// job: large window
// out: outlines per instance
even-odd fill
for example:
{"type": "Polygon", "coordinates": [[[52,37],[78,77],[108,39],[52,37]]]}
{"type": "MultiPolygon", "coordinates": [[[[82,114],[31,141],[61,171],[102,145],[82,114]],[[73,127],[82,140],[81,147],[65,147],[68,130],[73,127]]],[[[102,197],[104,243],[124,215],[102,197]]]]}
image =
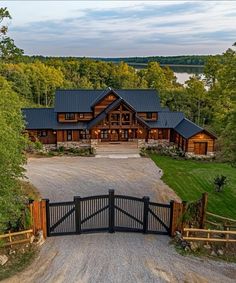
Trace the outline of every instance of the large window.
{"type": "Polygon", "coordinates": [[[119,125],[120,123],[120,114],[111,114],[111,125],[119,125]]]}
{"type": "Polygon", "coordinates": [[[108,139],[108,130],[101,130],[101,139],[108,139]]]}
{"type": "Polygon", "coordinates": [[[158,132],[158,139],[168,139],[168,129],[159,129],[158,132]]]}
{"type": "Polygon", "coordinates": [[[67,130],[67,141],[72,141],[72,130],[67,130]]]}
{"type": "Polygon", "coordinates": [[[80,130],[79,133],[79,138],[82,139],[89,139],[89,132],[85,130],[80,130]]]}
{"type": "Polygon", "coordinates": [[[122,130],[121,135],[122,139],[128,139],[128,130],[122,130]]]}
{"type": "Polygon", "coordinates": [[[130,114],[128,113],[124,114],[122,114],[122,125],[129,125],[130,123],[130,114]]]}
{"type": "Polygon", "coordinates": [[[75,113],[66,113],[65,116],[65,120],[75,120],[75,113]]]}

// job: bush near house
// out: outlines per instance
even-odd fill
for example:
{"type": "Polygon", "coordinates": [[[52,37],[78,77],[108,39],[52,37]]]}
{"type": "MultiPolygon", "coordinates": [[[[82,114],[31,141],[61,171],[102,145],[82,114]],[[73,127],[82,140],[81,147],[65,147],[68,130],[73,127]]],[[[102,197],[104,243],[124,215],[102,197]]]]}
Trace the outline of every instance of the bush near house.
{"type": "Polygon", "coordinates": [[[180,196],[182,200],[192,201],[199,198],[203,192],[208,192],[209,196],[208,201],[208,211],[230,218],[236,219],[236,168],[226,163],[207,162],[191,160],[177,160],[167,156],[162,156],[155,154],[151,154],[152,159],[164,172],[162,179],[167,184],[180,196]],[[215,192],[214,178],[218,175],[223,175],[227,177],[228,181],[223,191],[219,192],[215,192]]]}

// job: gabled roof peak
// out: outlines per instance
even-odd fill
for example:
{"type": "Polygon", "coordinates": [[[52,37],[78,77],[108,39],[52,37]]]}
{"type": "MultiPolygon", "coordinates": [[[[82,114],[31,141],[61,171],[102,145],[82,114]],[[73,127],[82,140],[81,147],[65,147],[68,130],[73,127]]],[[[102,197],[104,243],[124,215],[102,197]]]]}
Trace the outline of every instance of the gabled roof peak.
{"type": "Polygon", "coordinates": [[[117,92],[110,87],[108,87],[101,93],[102,94],[98,96],[91,105],[92,108],[94,106],[99,102],[106,96],[111,92],[115,94],[117,97],[117,98],[121,98],[120,97],[117,92]]]}
{"type": "Polygon", "coordinates": [[[103,97],[110,92],[114,93],[118,97],[116,98],[121,98],[128,103],[139,112],[156,112],[161,111],[160,101],[157,90],[151,89],[114,89],[110,87],[105,89],[95,90],[90,89],[90,90],[79,89],[67,90],[69,89],[61,90],[57,90],[55,96],[55,112],[92,112],[92,106],[99,101],[103,97]]]}

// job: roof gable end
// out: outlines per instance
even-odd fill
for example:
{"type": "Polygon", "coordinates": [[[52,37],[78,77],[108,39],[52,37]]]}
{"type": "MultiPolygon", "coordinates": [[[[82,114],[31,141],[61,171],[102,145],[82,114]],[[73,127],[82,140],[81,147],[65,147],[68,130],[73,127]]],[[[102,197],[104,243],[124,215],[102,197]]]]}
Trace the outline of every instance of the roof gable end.
{"type": "Polygon", "coordinates": [[[91,106],[92,108],[99,103],[109,95],[111,95],[111,94],[115,96],[116,98],[120,98],[120,97],[117,92],[112,89],[113,88],[108,87],[108,88],[104,90],[101,94],[102,95],[100,95],[92,102],[91,106]]]}

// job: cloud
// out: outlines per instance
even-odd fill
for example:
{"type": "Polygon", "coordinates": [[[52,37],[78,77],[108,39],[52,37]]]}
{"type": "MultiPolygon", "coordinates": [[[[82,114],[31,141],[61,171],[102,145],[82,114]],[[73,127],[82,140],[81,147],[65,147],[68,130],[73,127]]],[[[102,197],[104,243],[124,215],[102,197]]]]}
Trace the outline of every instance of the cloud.
{"type": "Polygon", "coordinates": [[[20,47],[24,49],[27,54],[36,54],[64,56],[101,56],[105,57],[128,56],[163,55],[175,54],[212,53],[217,53],[222,52],[235,41],[236,28],[234,24],[234,16],[231,14],[234,6],[236,10],[236,3],[224,5],[218,2],[185,2],[181,2],[149,3],[131,2],[130,6],[117,8],[111,6],[103,8],[97,7],[93,9],[84,7],[83,9],[76,10],[61,19],[57,19],[37,20],[11,27],[11,34],[20,47]]]}

